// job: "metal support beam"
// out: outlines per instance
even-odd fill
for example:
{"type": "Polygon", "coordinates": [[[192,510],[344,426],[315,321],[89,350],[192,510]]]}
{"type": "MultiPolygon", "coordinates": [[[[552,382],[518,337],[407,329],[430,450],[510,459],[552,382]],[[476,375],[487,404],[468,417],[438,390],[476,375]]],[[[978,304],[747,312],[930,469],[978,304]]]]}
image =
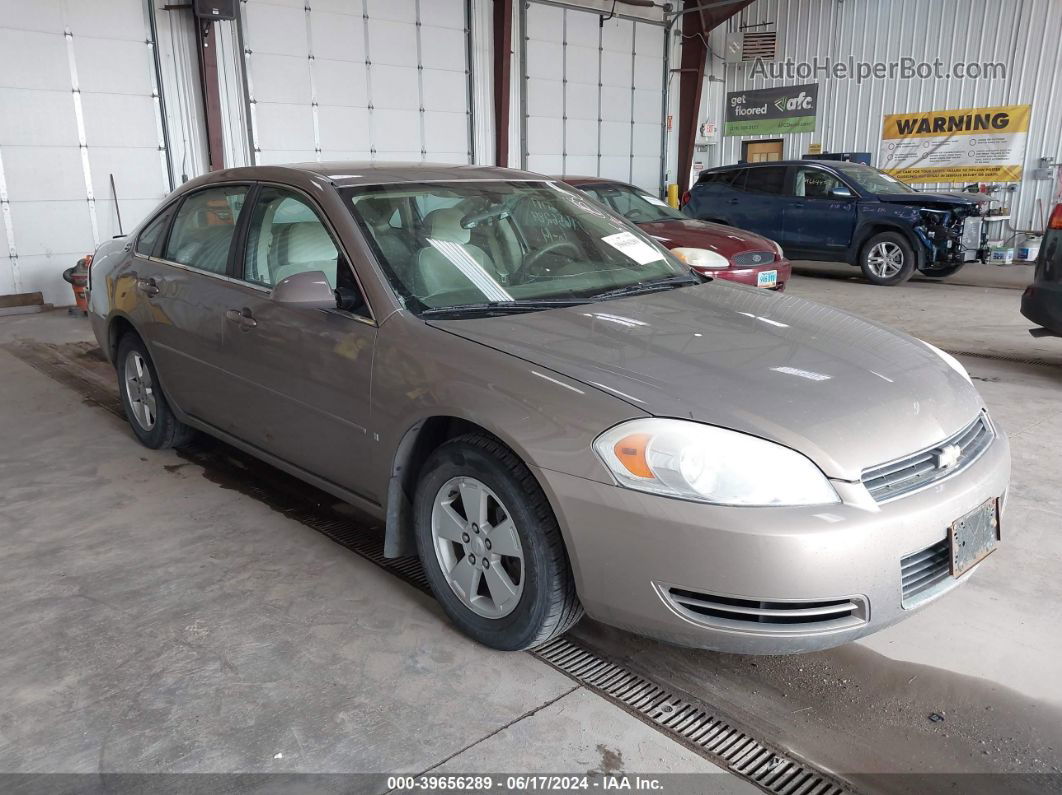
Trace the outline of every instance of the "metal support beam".
{"type": "Polygon", "coordinates": [[[714,28],[749,5],[752,0],[709,3],[699,6],[694,2],[686,1],[686,6],[669,25],[681,19],[682,27],[678,127],[678,158],[676,180],[681,193],[689,187],[690,170],[692,166],[705,68],[709,54],[708,35],[714,28]]]}
{"type": "Polygon", "coordinates": [[[213,22],[197,19],[195,23],[197,41],[201,91],[204,108],[204,119],[207,136],[208,154],[208,171],[224,169],[224,154],[223,125],[217,57],[216,37],[213,22]]]}
{"type": "Polygon", "coordinates": [[[678,135],[678,160],[676,178],[680,193],[689,188],[689,177],[692,164],[704,74],[708,51],[706,37],[708,31],[704,29],[704,19],[701,11],[685,15],[682,19],[682,35],[680,71],[678,135]]]}
{"type": "Polygon", "coordinates": [[[512,48],[513,0],[493,0],[493,55],[494,77],[493,84],[495,143],[495,165],[507,168],[509,161],[509,131],[512,48]]]}

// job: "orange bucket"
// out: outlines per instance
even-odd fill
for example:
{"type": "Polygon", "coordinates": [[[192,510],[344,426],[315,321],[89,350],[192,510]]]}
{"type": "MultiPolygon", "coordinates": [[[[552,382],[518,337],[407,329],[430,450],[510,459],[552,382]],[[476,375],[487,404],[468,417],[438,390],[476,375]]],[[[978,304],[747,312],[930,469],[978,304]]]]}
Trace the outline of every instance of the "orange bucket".
{"type": "Polygon", "coordinates": [[[75,299],[76,309],[83,314],[87,314],[88,308],[87,294],[88,274],[93,255],[88,254],[77,262],[75,266],[64,271],[63,276],[64,280],[71,284],[75,299]]]}

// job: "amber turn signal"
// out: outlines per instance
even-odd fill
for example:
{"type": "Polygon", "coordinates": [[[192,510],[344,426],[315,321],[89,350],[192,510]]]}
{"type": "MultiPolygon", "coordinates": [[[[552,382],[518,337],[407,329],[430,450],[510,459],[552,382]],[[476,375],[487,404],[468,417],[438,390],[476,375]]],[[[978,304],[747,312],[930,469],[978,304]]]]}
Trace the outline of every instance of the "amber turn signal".
{"type": "Polygon", "coordinates": [[[621,439],[615,444],[613,449],[617,459],[629,472],[637,477],[651,479],[655,477],[646,460],[647,447],[652,438],[650,434],[636,433],[627,436],[621,439]]]}

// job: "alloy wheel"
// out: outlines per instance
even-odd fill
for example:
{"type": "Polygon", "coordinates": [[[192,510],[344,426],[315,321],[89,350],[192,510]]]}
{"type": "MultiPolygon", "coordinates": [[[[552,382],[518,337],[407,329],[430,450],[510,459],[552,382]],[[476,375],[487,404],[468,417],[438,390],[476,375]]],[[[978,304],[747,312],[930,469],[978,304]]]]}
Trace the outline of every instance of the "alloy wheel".
{"type": "Polygon", "coordinates": [[[455,477],[444,483],[437,493],[432,507],[431,524],[432,541],[440,568],[450,588],[463,604],[479,616],[496,620],[509,615],[519,603],[524,584],[524,554],[517,529],[507,508],[493,491],[479,480],[469,477],[455,477]]]}
{"type": "Polygon", "coordinates": [[[891,278],[902,270],[904,263],[904,253],[900,246],[892,242],[880,242],[871,249],[867,257],[867,264],[872,273],[883,279],[891,278]]]}
{"type": "Polygon", "coordinates": [[[157,415],[157,406],[151,373],[143,356],[137,350],[131,350],[127,356],[124,367],[124,379],[126,394],[133,417],[136,422],[143,430],[148,431],[152,430],[155,424],[157,415]]]}

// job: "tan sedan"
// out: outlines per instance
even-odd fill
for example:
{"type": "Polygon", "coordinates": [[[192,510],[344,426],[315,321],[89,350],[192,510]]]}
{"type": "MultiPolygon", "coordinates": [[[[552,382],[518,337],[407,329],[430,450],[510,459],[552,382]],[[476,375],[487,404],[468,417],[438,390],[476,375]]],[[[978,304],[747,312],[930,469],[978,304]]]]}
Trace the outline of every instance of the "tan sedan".
{"type": "Polygon", "coordinates": [[[565,631],[583,615],[670,641],[735,652],[778,653],[826,648],[887,626],[964,581],[997,544],[1009,469],[1009,448],[960,363],[925,343],[824,306],[699,275],[628,221],[554,179],[512,170],[459,166],[328,163],[224,170],[183,185],[129,237],[101,245],[91,270],[90,317],[102,348],[114,363],[132,431],[149,448],[179,445],[195,431],[210,433],[386,520],[386,554],[419,556],[444,611],[467,634],[498,649],[532,648],[565,631]]]}

